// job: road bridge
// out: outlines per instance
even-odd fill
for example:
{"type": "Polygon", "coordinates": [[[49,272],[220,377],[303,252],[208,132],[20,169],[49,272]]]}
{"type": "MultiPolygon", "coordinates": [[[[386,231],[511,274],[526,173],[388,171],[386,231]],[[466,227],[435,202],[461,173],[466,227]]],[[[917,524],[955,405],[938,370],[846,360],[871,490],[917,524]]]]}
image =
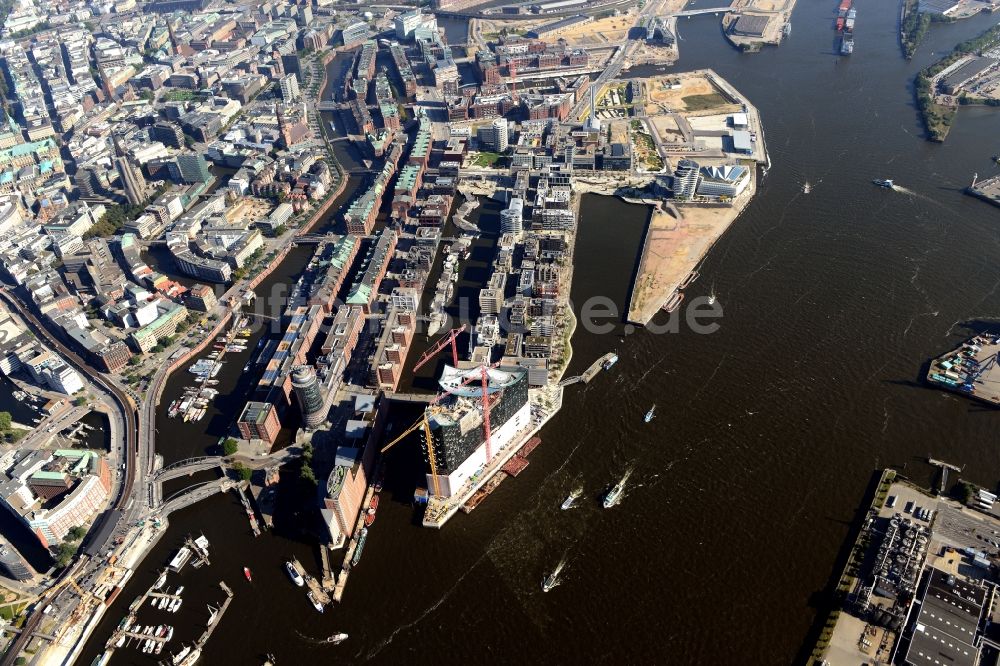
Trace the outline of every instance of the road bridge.
{"type": "Polygon", "coordinates": [[[176,462],[159,470],[154,473],[153,478],[155,482],[161,483],[165,481],[187,475],[188,476],[198,472],[224,466],[224,458],[221,456],[204,456],[186,459],[176,462]]]}
{"type": "Polygon", "coordinates": [[[183,489],[166,500],[158,512],[165,519],[170,513],[187,507],[218,493],[227,491],[236,484],[226,477],[215,481],[210,481],[183,489]]]}

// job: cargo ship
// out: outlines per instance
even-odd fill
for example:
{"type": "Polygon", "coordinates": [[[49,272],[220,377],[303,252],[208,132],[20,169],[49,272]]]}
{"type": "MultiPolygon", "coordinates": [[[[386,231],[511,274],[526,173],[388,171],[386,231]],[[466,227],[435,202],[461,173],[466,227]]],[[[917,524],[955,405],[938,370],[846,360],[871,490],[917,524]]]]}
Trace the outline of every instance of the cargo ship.
{"type": "MultiPolygon", "coordinates": [[[[839,32],[844,29],[850,12],[852,12],[852,0],[841,0],[838,9],[838,16],[836,20],[836,30],[839,32]]],[[[852,17],[851,16],[853,22],[853,15],[852,17]]]]}
{"type": "Polygon", "coordinates": [[[841,42],[840,55],[852,55],[854,48],[853,32],[845,31],[841,38],[841,42]]]}

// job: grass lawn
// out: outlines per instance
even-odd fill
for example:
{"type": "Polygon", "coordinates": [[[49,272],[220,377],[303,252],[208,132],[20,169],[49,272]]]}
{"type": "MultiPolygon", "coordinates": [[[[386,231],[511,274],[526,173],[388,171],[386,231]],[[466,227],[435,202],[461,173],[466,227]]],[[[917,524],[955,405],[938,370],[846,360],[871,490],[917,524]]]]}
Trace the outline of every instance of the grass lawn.
{"type": "Polygon", "coordinates": [[[724,105],[727,103],[725,98],[721,95],[717,93],[707,93],[687,96],[682,98],[687,110],[695,111],[709,109],[724,105]]]}
{"type": "Polygon", "coordinates": [[[499,154],[491,152],[481,152],[476,157],[473,164],[478,167],[493,167],[498,162],[503,159],[503,156],[499,154]]]}

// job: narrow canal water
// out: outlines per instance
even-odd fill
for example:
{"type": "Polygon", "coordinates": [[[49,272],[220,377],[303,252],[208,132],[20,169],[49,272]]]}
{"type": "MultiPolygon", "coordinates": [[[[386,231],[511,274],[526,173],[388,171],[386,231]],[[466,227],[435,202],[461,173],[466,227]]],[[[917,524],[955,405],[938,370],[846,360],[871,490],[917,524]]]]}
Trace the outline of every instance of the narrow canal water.
{"type": "MultiPolygon", "coordinates": [[[[213,544],[213,566],[172,579],[170,585],[191,583],[192,595],[179,615],[191,636],[220,577],[236,588],[235,604],[204,655],[205,663],[256,663],[269,651],[281,662],[406,663],[429,656],[448,664],[487,659],[541,663],[788,663],[795,660],[814,615],[814,597],[824,586],[873,469],[895,464],[920,483],[930,482],[927,454],[965,466],[964,477],[994,487],[1000,475],[995,448],[996,412],[921,385],[918,374],[926,358],[954,345],[969,325],[997,321],[1000,303],[994,267],[1000,263],[999,211],[960,193],[974,172],[995,173],[984,137],[1000,136],[1000,114],[991,109],[963,109],[945,145],[926,143],[912,100],[912,77],[921,67],[992,22],[987,16],[934,29],[912,63],[901,60],[896,39],[896,4],[860,0],[855,54],[849,60],[834,55],[833,3],[798,3],[787,43],[753,56],[735,52],[723,41],[715,16],[682,21],[679,70],[712,67],[759,107],[774,165],[756,199],[711,252],[688,298],[716,291],[725,314],[714,334],[630,332],[619,322],[609,334],[577,329],[571,373],[613,348],[622,360],[588,386],[568,389],[564,409],[549,423],[525,473],[506,483],[470,516],[461,515],[439,533],[416,527],[406,490],[413,477],[390,469],[398,483],[381,509],[342,604],[320,617],[282,574],[281,560],[293,553],[316,572],[308,540],[299,536],[291,506],[277,532],[253,540],[232,496],[221,496],[176,514],[170,531],[97,631],[87,655],[95,656],[130,599],[149,583],[184,533],[204,530],[213,544]],[[635,470],[623,503],[611,512],[599,508],[599,495],[629,467],[635,470]],[[542,595],[539,580],[564,556],[568,562],[562,586],[542,595]],[[586,489],[580,508],[560,513],[557,505],[578,483],[586,489]],[[320,641],[339,630],[351,634],[344,645],[329,648],[320,641]],[[876,189],[871,178],[894,177],[902,192],[876,189]],[[645,426],[641,415],[656,402],[657,419],[645,426]],[[243,564],[255,569],[254,584],[239,578],[243,564]]],[[[624,308],[647,210],[608,199],[588,198],[583,208],[572,297],[578,309],[590,296],[605,296],[624,308]]],[[[196,434],[163,435],[165,449],[188,446],[196,434]]],[[[121,651],[115,663],[152,663],[134,651],[121,651]]]]}

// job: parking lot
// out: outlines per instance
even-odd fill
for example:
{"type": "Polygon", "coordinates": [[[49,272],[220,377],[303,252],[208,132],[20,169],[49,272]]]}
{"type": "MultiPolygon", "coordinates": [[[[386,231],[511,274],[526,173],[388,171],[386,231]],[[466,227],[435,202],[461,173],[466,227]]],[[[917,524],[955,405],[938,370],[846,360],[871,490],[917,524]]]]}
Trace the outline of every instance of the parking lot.
{"type": "MultiPolygon", "coordinates": [[[[888,493],[889,497],[896,496],[895,506],[890,509],[888,499],[879,516],[890,517],[897,512],[910,517],[920,524],[928,524],[912,515],[919,508],[929,509],[934,511],[931,521],[933,525],[933,534],[932,543],[957,548],[969,547],[984,551],[989,555],[997,555],[1000,551],[1000,521],[977,511],[964,507],[954,500],[943,498],[933,498],[918,490],[902,483],[894,483],[888,493]],[[905,510],[910,504],[910,512],[905,510]]],[[[935,547],[931,552],[939,552],[940,548],[935,547]]]]}

